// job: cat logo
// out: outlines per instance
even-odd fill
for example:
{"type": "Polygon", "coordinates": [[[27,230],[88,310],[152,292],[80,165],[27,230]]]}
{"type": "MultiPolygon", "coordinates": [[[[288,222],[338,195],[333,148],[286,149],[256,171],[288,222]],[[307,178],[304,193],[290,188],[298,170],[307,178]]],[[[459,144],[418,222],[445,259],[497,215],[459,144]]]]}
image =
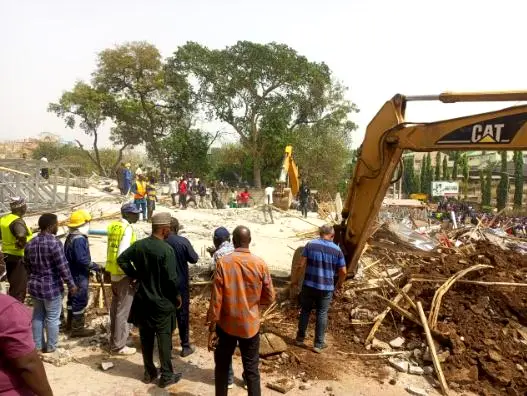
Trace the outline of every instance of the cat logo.
{"type": "Polygon", "coordinates": [[[476,124],[472,127],[471,142],[474,143],[507,143],[501,139],[502,131],[506,124],[501,123],[499,124],[476,124]]]}

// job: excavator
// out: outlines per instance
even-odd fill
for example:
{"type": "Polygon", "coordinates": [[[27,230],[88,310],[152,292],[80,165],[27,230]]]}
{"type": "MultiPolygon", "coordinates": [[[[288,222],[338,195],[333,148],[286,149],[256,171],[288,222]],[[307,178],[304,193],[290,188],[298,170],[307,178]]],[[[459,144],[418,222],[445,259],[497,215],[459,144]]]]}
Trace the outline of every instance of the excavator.
{"type": "Polygon", "coordinates": [[[355,170],[348,184],[348,192],[342,212],[342,222],[335,227],[335,241],[343,250],[347,262],[348,276],[353,277],[357,271],[359,258],[370,235],[369,231],[381,205],[388,188],[402,176],[402,162],[401,157],[404,150],[423,152],[431,151],[478,150],[527,150],[527,105],[517,105],[495,111],[427,123],[406,121],[405,116],[406,107],[409,102],[420,101],[439,101],[443,103],[476,102],[527,101],[527,91],[514,91],[510,92],[474,92],[458,93],[446,92],[438,95],[408,96],[398,94],[386,102],[367,127],[364,140],[360,146],[355,170]],[[397,175],[394,181],[394,173],[398,169],[397,175]]]}
{"type": "Polygon", "coordinates": [[[293,149],[291,145],[286,146],[281,171],[273,196],[274,205],[283,210],[287,210],[291,207],[292,199],[298,194],[300,187],[299,171],[291,153],[293,149]]]}

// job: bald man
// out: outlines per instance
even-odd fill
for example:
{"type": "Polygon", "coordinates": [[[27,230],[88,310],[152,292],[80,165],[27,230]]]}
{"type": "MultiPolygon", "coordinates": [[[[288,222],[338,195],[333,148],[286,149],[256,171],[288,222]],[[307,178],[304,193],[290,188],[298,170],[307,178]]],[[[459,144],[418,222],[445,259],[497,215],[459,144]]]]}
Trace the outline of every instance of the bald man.
{"type": "Polygon", "coordinates": [[[259,341],[260,319],[259,306],[270,304],[274,301],[275,294],[268,268],[264,261],[258,257],[251,254],[249,248],[251,240],[251,234],[249,228],[242,226],[238,226],[233,233],[234,252],[218,259],[208,316],[209,330],[209,350],[215,349],[215,378],[216,396],[228,396],[228,375],[233,353],[237,345],[240,349],[244,371],[244,376],[247,383],[248,394],[252,396],[259,396],[261,392],[259,369],[259,341]]]}

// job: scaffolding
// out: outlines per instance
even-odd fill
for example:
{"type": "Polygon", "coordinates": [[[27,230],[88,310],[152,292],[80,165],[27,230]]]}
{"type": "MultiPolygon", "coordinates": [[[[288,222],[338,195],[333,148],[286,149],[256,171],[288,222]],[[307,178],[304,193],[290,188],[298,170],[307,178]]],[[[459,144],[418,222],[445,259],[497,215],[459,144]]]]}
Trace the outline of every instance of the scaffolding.
{"type": "Polygon", "coordinates": [[[29,211],[37,211],[66,206],[69,204],[71,182],[76,176],[72,173],[72,169],[80,169],[79,165],[70,165],[59,163],[54,163],[36,160],[18,159],[4,159],[0,161],[0,215],[10,211],[9,207],[10,197],[19,196],[26,198],[29,211]]]}

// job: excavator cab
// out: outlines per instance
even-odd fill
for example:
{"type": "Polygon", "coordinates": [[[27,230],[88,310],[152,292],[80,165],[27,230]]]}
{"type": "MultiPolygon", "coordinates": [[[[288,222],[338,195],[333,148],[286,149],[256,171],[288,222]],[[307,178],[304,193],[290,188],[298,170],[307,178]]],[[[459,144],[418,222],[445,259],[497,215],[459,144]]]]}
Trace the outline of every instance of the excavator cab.
{"type": "Polygon", "coordinates": [[[292,156],[292,146],[288,145],[286,147],[280,176],[276,183],[273,197],[274,205],[283,210],[288,210],[291,206],[293,200],[298,193],[300,184],[298,168],[292,156]]]}

